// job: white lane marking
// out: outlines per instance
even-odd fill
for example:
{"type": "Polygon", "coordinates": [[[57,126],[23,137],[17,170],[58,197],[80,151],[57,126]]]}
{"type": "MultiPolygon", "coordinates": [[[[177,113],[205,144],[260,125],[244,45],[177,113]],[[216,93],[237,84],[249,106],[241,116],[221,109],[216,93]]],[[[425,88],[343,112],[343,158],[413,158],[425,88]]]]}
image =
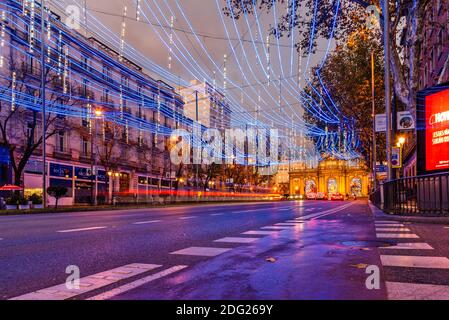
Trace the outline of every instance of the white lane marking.
{"type": "Polygon", "coordinates": [[[449,300],[449,286],[441,285],[424,284],[410,283],[386,282],[386,287],[388,295],[388,300],[449,300]]]}
{"type": "Polygon", "coordinates": [[[375,226],[378,227],[406,227],[402,224],[377,224],[376,222],[375,226]]]}
{"type": "Polygon", "coordinates": [[[184,220],[197,218],[197,216],[185,216],[187,217],[183,217],[179,218],[180,220],[184,220]]]}
{"type": "Polygon", "coordinates": [[[144,221],[132,223],[135,225],[149,224],[154,223],[161,222],[161,220],[153,220],[149,221],[144,221]]]}
{"type": "Polygon", "coordinates": [[[264,209],[253,209],[253,210],[237,211],[230,212],[233,213],[246,213],[255,212],[263,210],[264,209]]]}
{"type": "Polygon", "coordinates": [[[252,243],[260,239],[260,238],[239,237],[238,237],[227,237],[213,241],[216,242],[235,243],[244,243],[244,244],[248,243],[252,243]]]}
{"type": "Polygon", "coordinates": [[[387,221],[389,220],[376,220],[375,223],[381,223],[379,224],[386,223],[399,223],[397,224],[401,223],[393,220],[387,221]]]}
{"type": "Polygon", "coordinates": [[[295,229],[295,227],[293,226],[267,226],[265,227],[260,228],[262,229],[266,229],[283,230],[288,230],[295,229]]]}
{"type": "Polygon", "coordinates": [[[381,238],[402,239],[417,239],[420,237],[415,234],[408,234],[400,233],[396,234],[390,233],[379,233],[378,235],[377,233],[377,238],[381,238]]]}
{"type": "Polygon", "coordinates": [[[209,215],[213,216],[220,216],[224,214],[222,213],[216,213],[212,214],[209,215]]]}
{"type": "Polygon", "coordinates": [[[96,274],[81,278],[80,281],[80,289],[68,289],[65,283],[16,297],[10,300],[65,300],[100,288],[143,273],[161,267],[161,265],[149,264],[138,264],[136,263],[109,270],[96,274]]]}
{"type": "Polygon", "coordinates": [[[355,204],[353,203],[349,203],[347,204],[346,204],[334,209],[331,209],[321,212],[307,215],[296,218],[296,220],[313,220],[318,219],[325,216],[337,213],[346,209],[355,204]]]}
{"type": "Polygon", "coordinates": [[[108,227],[104,226],[101,226],[99,227],[94,227],[84,228],[74,229],[64,230],[56,231],[59,233],[70,233],[75,232],[90,231],[104,229],[108,227]]]}
{"type": "Polygon", "coordinates": [[[381,249],[390,249],[409,250],[433,250],[433,247],[426,243],[400,243],[394,246],[385,247],[381,247],[381,249]]]}
{"type": "Polygon", "coordinates": [[[187,248],[170,253],[171,254],[182,255],[201,256],[205,256],[210,257],[217,256],[231,250],[231,248],[225,248],[205,247],[190,247],[188,248],[187,248]]]}
{"type": "Polygon", "coordinates": [[[278,211],[289,211],[293,209],[291,208],[287,208],[283,209],[279,209],[278,211]]]}
{"type": "Polygon", "coordinates": [[[304,221],[298,220],[288,220],[284,223],[291,223],[300,224],[304,223],[304,221]]]}
{"type": "Polygon", "coordinates": [[[276,226],[296,226],[302,224],[298,222],[294,222],[296,223],[278,223],[274,225],[276,226]]]}
{"type": "Polygon", "coordinates": [[[271,235],[278,234],[279,231],[264,231],[255,230],[251,231],[248,231],[241,234],[248,235],[271,235]]]}
{"type": "Polygon", "coordinates": [[[184,265],[179,265],[164,270],[154,274],[124,285],[113,289],[104,293],[94,296],[86,300],[103,300],[110,299],[116,296],[124,293],[156,280],[166,276],[184,269],[188,267],[184,265]]]}
{"type": "Polygon", "coordinates": [[[407,228],[393,228],[395,227],[386,228],[376,227],[376,231],[379,232],[411,232],[411,230],[407,228]]]}
{"type": "Polygon", "coordinates": [[[445,257],[438,257],[416,256],[405,256],[385,255],[381,255],[380,257],[383,266],[396,267],[424,268],[441,269],[449,269],[449,259],[445,257]]]}

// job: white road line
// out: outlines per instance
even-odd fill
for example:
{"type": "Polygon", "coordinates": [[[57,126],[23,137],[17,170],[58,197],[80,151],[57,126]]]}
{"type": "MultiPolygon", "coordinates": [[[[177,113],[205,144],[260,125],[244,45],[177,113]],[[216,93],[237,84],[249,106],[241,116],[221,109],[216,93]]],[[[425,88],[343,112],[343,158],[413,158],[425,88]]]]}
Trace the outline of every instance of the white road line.
{"type": "Polygon", "coordinates": [[[378,227],[406,227],[402,224],[377,224],[376,222],[375,226],[378,227]]]}
{"type": "Polygon", "coordinates": [[[388,295],[388,300],[449,300],[449,286],[439,285],[426,284],[408,283],[386,282],[386,287],[388,295]]]}
{"type": "Polygon", "coordinates": [[[124,285],[113,289],[104,293],[94,296],[86,300],[103,300],[110,299],[116,296],[124,293],[156,280],[171,274],[187,268],[187,266],[183,265],[179,265],[164,270],[154,274],[124,285]]]}
{"type": "Polygon", "coordinates": [[[422,268],[443,269],[449,269],[449,259],[445,257],[438,257],[416,256],[405,256],[385,255],[381,255],[380,257],[383,266],[396,267],[422,268]]]}
{"type": "Polygon", "coordinates": [[[381,249],[389,249],[408,250],[433,250],[433,247],[426,243],[400,243],[394,246],[385,247],[381,247],[381,249]]]}
{"type": "Polygon", "coordinates": [[[253,209],[253,210],[237,211],[230,212],[233,213],[245,213],[256,212],[264,209],[253,209]]]}
{"type": "Polygon", "coordinates": [[[278,234],[279,231],[267,231],[251,230],[253,231],[248,231],[241,234],[248,235],[265,235],[265,236],[278,234]]]}
{"type": "Polygon", "coordinates": [[[197,218],[197,216],[185,216],[187,217],[183,217],[179,218],[180,220],[184,220],[197,218]]]}
{"type": "Polygon", "coordinates": [[[303,224],[304,222],[305,221],[294,220],[288,220],[284,223],[288,223],[303,224]]]}
{"type": "Polygon", "coordinates": [[[161,220],[153,220],[149,221],[144,221],[132,223],[135,225],[149,224],[154,223],[161,222],[161,220]]]}
{"type": "Polygon", "coordinates": [[[296,226],[302,224],[300,223],[296,222],[294,223],[278,223],[274,225],[276,226],[296,226]]]}
{"type": "Polygon", "coordinates": [[[379,233],[378,235],[377,233],[377,238],[382,238],[401,239],[417,239],[420,237],[415,234],[408,234],[400,233],[396,234],[390,233],[379,233]]]}
{"type": "Polygon", "coordinates": [[[277,211],[289,211],[293,209],[291,208],[288,208],[284,209],[280,209],[277,211]]]}
{"type": "Polygon", "coordinates": [[[188,248],[187,248],[170,253],[171,254],[181,255],[202,256],[212,257],[217,256],[233,249],[229,248],[225,248],[205,247],[190,247],[188,248]]]}
{"type": "Polygon", "coordinates": [[[391,228],[386,228],[376,227],[376,231],[379,232],[411,232],[411,230],[407,228],[395,228],[389,227],[391,228]]]}
{"type": "Polygon", "coordinates": [[[386,220],[376,220],[375,223],[399,223],[399,222],[391,220],[390,221],[386,220]]]}
{"type": "Polygon", "coordinates": [[[103,272],[85,277],[80,279],[80,289],[68,289],[65,283],[16,297],[10,300],[64,300],[104,287],[117,282],[144,273],[162,266],[161,265],[149,264],[130,264],[103,272]]]}
{"type": "Polygon", "coordinates": [[[252,243],[260,239],[260,238],[239,237],[238,237],[227,237],[213,241],[215,242],[234,243],[244,243],[244,244],[248,243],[252,243]]]}
{"type": "Polygon", "coordinates": [[[288,230],[295,229],[295,227],[293,226],[267,226],[265,227],[260,228],[262,229],[266,229],[283,230],[288,230]]]}
{"type": "Polygon", "coordinates": [[[86,228],[74,229],[64,230],[56,231],[59,233],[70,233],[75,232],[90,231],[104,229],[108,227],[104,226],[101,226],[99,227],[92,227],[86,228]]]}
{"type": "Polygon", "coordinates": [[[222,213],[216,213],[212,214],[209,215],[213,216],[220,216],[224,214],[222,213]]]}

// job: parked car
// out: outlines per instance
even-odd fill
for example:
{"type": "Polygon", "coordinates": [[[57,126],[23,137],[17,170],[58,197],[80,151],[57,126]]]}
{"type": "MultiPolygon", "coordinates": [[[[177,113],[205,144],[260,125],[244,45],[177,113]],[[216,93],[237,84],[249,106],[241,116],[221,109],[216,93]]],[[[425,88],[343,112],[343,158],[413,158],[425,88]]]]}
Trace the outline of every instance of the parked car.
{"type": "Polygon", "coordinates": [[[340,193],[335,193],[331,195],[331,200],[334,201],[343,201],[345,200],[344,196],[340,193]]]}

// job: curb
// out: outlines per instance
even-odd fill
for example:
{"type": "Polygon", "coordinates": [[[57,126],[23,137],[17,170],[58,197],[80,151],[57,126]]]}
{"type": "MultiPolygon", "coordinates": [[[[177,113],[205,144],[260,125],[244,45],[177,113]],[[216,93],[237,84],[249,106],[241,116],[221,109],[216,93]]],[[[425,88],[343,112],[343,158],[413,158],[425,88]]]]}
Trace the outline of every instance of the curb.
{"type": "Polygon", "coordinates": [[[369,201],[368,205],[373,215],[377,218],[381,218],[386,220],[406,222],[428,223],[429,224],[448,224],[449,226],[449,217],[428,217],[406,216],[397,216],[384,213],[384,212],[376,207],[369,201]]]}

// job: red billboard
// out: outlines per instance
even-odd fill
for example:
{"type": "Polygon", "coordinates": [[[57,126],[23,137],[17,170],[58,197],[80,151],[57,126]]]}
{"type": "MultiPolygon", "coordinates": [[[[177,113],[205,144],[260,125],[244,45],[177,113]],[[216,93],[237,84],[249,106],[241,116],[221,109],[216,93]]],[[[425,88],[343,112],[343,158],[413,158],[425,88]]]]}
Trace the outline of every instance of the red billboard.
{"type": "Polygon", "coordinates": [[[426,172],[437,171],[449,169],[449,89],[447,89],[436,93],[427,95],[425,99],[425,134],[426,140],[425,145],[426,155],[425,159],[426,172]]]}

